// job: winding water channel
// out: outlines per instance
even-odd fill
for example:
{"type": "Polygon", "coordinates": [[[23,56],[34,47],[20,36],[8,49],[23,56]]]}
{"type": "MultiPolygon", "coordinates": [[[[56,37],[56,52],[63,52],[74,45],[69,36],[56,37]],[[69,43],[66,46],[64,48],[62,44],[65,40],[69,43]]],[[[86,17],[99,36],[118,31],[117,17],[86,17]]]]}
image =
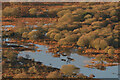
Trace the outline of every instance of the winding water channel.
{"type": "Polygon", "coordinates": [[[75,51],[76,50],[71,50],[71,54],[70,52],[67,56],[61,56],[58,58],[53,57],[53,55],[54,54],[45,52],[48,51],[48,47],[44,45],[41,45],[35,44],[38,48],[36,49],[41,50],[43,50],[39,52],[36,50],[35,52],[27,51],[21,51],[18,56],[20,56],[27,57],[24,55],[28,54],[26,55],[30,55],[30,59],[35,59],[35,61],[39,61],[43,63],[44,65],[49,66],[55,67],[57,68],[61,68],[61,66],[67,64],[71,64],[75,65],[75,66],[80,68],[79,74],[80,73],[82,73],[88,76],[91,74],[94,74],[95,76],[95,78],[118,78],[118,66],[116,66],[106,67],[106,70],[99,70],[94,68],[90,69],[92,68],[87,68],[83,66],[87,64],[91,64],[90,62],[91,60],[92,59],[84,56],[79,55],[73,51],[75,51]],[[67,62],[67,57],[70,57],[76,60],[73,61],[68,61],[67,62]],[[61,61],[61,59],[65,59],[66,61],[61,61]]]}
{"type": "Polygon", "coordinates": [[[79,74],[80,73],[82,73],[88,76],[91,74],[94,74],[95,76],[95,78],[118,78],[118,66],[114,66],[106,67],[106,70],[101,70],[94,68],[89,68],[83,67],[87,64],[91,64],[90,62],[91,60],[92,59],[84,56],[82,56],[76,53],[76,49],[71,49],[67,52],[66,53],[67,56],[62,56],[62,54],[59,58],[57,57],[53,57],[53,54],[46,51],[48,51],[48,46],[44,45],[40,45],[36,44],[34,45],[38,47],[36,51],[35,52],[29,51],[22,51],[17,55],[20,56],[26,57],[26,55],[27,55],[31,56],[28,58],[33,59],[36,61],[39,61],[43,63],[44,65],[53,67],[57,68],[61,68],[61,66],[67,64],[71,64],[75,65],[75,66],[80,68],[79,74]],[[74,59],[74,61],[69,61],[68,58],[69,57],[74,59]],[[39,52],[37,50],[43,50],[39,52]],[[65,61],[60,60],[62,59],[65,61]]]}

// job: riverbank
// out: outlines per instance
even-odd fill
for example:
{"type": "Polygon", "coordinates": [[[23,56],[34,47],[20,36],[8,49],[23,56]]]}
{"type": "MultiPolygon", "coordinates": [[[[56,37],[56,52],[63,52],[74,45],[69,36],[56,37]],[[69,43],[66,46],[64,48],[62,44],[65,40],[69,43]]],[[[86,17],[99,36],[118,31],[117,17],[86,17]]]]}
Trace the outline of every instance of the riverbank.
{"type": "MultiPolygon", "coordinates": [[[[91,63],[96,63],[96,61],[99,62],[99,59],[96,58],[100,56],[102,61],[102,59],[107,62],[109,63],[105,64],[107,63],[103,64],[105,67],[110,66],[116,66],[120,64],[118,62],[120,58],[119,55],[119,49],[116,49],[114,55],[115,56],[111,58],[107,53],[106,55],[104,50],[98,50],[83,48],[83,49],[79,47],[77,48],[74,46],[67,46],[69,47],[65,46],[64,47],[59,45],[58,45],[56,41],[52,41],[48,39],[44,40],[45,39],[41,40],[43,39],[37,41],[27,40],[20,40],[22,41],[12,40],[5,43],[16,43],[20,45],[25,45],[25,43],[33,43],[33,44],[29,44],[29,46],[35,46],[34,44],[42,45],[49,46],[48,51],[45,52],[49,52],[54,54],[53,57],[60,57],[61,55],[63,56],[67,56],[67,55],[63,53],[65,53],[65,49],[70,49],[74,48],[72,49],[77,49],[77,52],[76,53],[83,56],[89,57],[93,57],[96,59],[93,59],[91,63]],[[102,57],[103,56],[105,57],[102,57]]],[[[32,50],[32,48],[27,48],[23,47],[22,49],[22,47],[18,47],[19,49],[20,50],[18,51],[32,50]]],[[[97,67],[95,66],[98,65],[98,66],[101,64],[97,63],[99,64],[94,64],[93,66],[93,64],[89,66],[97,67]]],[[[71,58],[69,59],[74,61],[74,59],[71,58]]],[[[85,66],[90,68],[88,65],[90,64],[86,65],[88,66],[85,65],[85,66]]],[[[37,50],[39,52],[43,50],[37,50]]],[[[39,47],[35,47],[36,49],[39,47]]],[[[18,50],[17,48],[14,49],[17,49],[18,50]]],[[[33,51],[34,53],[34,50],[33,51]]]]}
{"type": "MultiPolygon", "coordinates": [[[[49,78],[53,76],[49,76],[51,75],[55,76],[52,74],[58,72],[57,74],[61,75],[62,73],[61,74],[60,69],[49,66],[45,66],[42,62],[36,61],[33,59],[28,59],[29,57],[29,55],[24,55],[27,57],[25,58],[20,56],[18,57],[14,55],[14,54],[18,55],[20,50],[16,50],[16,48],[14,48],[19,46],[13,46],[7,47],[9,46],[3,46],[3,59],[2,63],[4,68],[3,69],[3,78],[47,78],[45,77],[49,78]]],[[[12,42],[12,45],[18,44],[20,45],[24,45],[22,44],[29,46],[34,46],[34,44],[31,44],[21,43],[21,41],[17,42],[18,41],[7,41],[9,42],[5,42],[10,45],[12,42]]],[[[69,76],[69,78],[73,78],[77,78],[78,75],[79,75],[80,78],[85,78],[85,80],[91,78],[90,76],[88,77],[82,74],[80,74],[82,75],[77,74],[75,75],[74,76],[74,77],[73,76],[69,76]]],[[[61,76],[61,78],[68,78],[68,77],[64,75],[65,76],[61,76]]],[[[26,51],[26,49],[25,49],[21,51],[26,51]]],[[[56,77],[57,79],[57,76],[56,77]]]]}

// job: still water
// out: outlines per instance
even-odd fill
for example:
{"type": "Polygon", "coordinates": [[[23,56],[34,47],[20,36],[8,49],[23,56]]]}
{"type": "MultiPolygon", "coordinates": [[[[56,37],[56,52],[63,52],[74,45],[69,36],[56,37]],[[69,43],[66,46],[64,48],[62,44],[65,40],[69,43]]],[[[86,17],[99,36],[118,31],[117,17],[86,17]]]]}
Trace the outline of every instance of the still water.
{"type": "MultiPolygon", "coordinates": [[[[58,68],[61,68],[62,65],[71,64],[75,65],[75,66],[80,68],[80,69],[79,73],[83,73],[85,75],[89,76],[90,74],[94,74],[95,76],[95,78],[117,78],[119,77],[118,72],[118,66],[114,66],[106,67],[106,70],[100,70],[93,68],[89,68],[83,67],[87,64],[92,64],[90,63],[91,59],[92,58],[90,58],[83,56],[80,55],[75,52],[75,50],[72,50],[67,53],[66,52],[67,56],[61,56],[58,58],[53,57],[53,54],[51,53],[45,52],[48,51],[48,46],[42,45],[40,45],[36,44],[38,50],[43,50],[39,52],[37,51],[33,52],[29,51],[22,51],[17,55],[20,56],[26,57],[26,54],[30,55],[30,59],[35,59],[35,61],[39,61],[43,63],[44,65],[58,68]],[[73,60],[75,61],[70,61],[66,58],[68,57],[75,59],[73,60]],[[63,59],[67,61],[63,61],[60,59],[63,59]]],[[[16,27],[12,25],[3,25],[5,26],[1,26],[4,27],[16,27]]],[[[37,25],[32,25],[35,27],[37,27],[37,25]]],[[[9,41],[8,39],[7,41],[9,41]]]]}
{"type": "Polygon", "coordinates": [[[39,52],[37,51],[33,52],[29,51],[21,51],[19,55],[17,56],[21,56],[25,57],[26,54],[30,55],[30,59],[35,59],[35,61],[39,61],[43,63],[45,65],[54,67],[59,68],[61,68],[62,65],[71,64],[75,65],[75,66],[80,68],[79,74],[80,73],[82,73],[88,76],[91,74],[94,74],[95,76],[95,78],[118,78],[118,66],[116,66],[106,67],[106,70],[100,70],[93,68],[92,69],[90,68],[83,67],[87,64],[91,64],[90,62],[91,60],[92,59],[84,56],[82,56],[78,54],[73,51],[70,51],[72,52],[66,55],[68,56],[61,56],[58,58],[53,57],[53,54],[51,53],[45,52],[48,51],[48,47],[44,45],[41,45],[35,44],[38,48],[36,49],[41,50],[43,50],[39,52]],[[75,60],[73,61],[69,61],[68,62],[67,57],[73,58],[75,60]],[[61,59],[65,59],[67,61],[61,61],[61,59]]]}

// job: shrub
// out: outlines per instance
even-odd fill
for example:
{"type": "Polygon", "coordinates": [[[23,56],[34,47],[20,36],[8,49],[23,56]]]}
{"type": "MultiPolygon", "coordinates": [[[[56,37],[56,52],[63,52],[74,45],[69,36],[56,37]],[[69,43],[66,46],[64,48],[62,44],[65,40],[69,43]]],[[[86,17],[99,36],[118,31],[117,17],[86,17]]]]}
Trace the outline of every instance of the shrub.
{"type": "Polygon", "coordinates": [[[80,28],[76,28],[78,29],[74,29],[73,32],[74,34],[79,33],[80,33],[80,28]]]}
{"type": "Polygon", "coordinates": [[[95,39],[93,43],[93,47],[97,49],[98,51],[100,48],[100,43],[101,39],[100,38],[96,38],[98,39],[95,39]]]}
{"type": "Polygon", "coordinates": [[[36,16],[37,12],[37,9],[35,8],[31,8],[30,10],[29,8],[29,12],[32,16],[36,16]]]}
{"type": "Polygon", "coordinates": [[[117,16],[112,16],[110,20],[114,22],[118,22],[119,20],[117,16]]]}
{"type": "Polygon", "coordinates": [[[29,74],[30,73],[33,74],[33,73],[37,73],[38,72],[35,66],[31,67],[28,69],[29,74]]]}
{"type": "Polygon", "coordinates": [[[65,37],[66,41],[69,43],[74,42],[74,43],[78,40],[78,36],[76,34],[72,34],[72,35],[65,37]]]}
{"type": "Polygon", "coordinates": [[[105,20],[102,22],[104,27],[106,27],[109,23],[110,25],[110,21],[109,20],[105,20]]]}
{"type": "Polygon", "coordinates": [[[88,14],[84,16],[85,19],[92,18],[92,15],[88,14]]]}
{"type": "Polygon", "coordinates": [[[31,76],[27,75],[24,71],[23,73],[18,74],[13,77],[15,78],[29,78],[31,76]]]}
{"type": "Polygon", "coordinates": [[[23,34],[25,32],[29,32],[29,29],[25,27],[20,27],[22,28],[19,28],[15,31],[21,34],[23,34]]]}
{"type": "Polygon", "coordinates": [[[84,22],[88,24],[90,24],[95,21],[97,20],[94,18],[88,18],[87,20],[86,18],[84,22]]]}
{"type": "Polygon", "coordinates": [[[44,22],[40,22],[36,25],[41,28],[44,24],[44,22]]]}
{"type": "Polygon", "coordinates": [[[91,24],[93,26],[98,26],[103,27],[103,23],[99,21],[96,21],[91,24]]]}
{"type": "Polygon", "coordinates": [[[72,11],[76,9],[75,5],[70,6],[66,4],[64,5],[67,5],[63,7],[63,10],[68,10],[68,9],[72,11]]]}
{"type": "Polygon", "coordinates": [[[88,76],[85,76],[85,75],[81,73],[77,75],[77,78],[86,78],[88,76]]]}
{"type": "Polygon", "coordinates": [[[68,43],[65,38],[61,38],[63,39],[60,39],[58,43],[61,45],[67,45],[68,43]]]}
{"type": "Polygon", "coordinates": [[[22,56],[19,56],[18,59],[21,63],[24,59],[22,56]]]}
{"type": "Polygon", "coordinates": [[[67,29],[67,25],[68,25],[66,22],[62,23],[64,22],[60,22],[56,25],[57,29],[62,30],[63,30],[67,29]]]}
{"type": "Polygon", "coordinates": [[[115,39],[114,38],[113,45],[115,48],[118,48],[119,42],[119,38],[118,40],[119,37],[115,39]]]}
{"type": "Polygon", "coordinates": [[[62,10],[63,9],[57,8],[53,8],[55,9],[49,9],[48,11],[48,15],[54,17],[56,16],[58,12],[62,10]]]}
{"type": "Polygon", "coordinates": [[[105,10],[110,8],[110,5],[100,5],[98,8],[98,10],[102,10],[100,11],[105,10]]]}
{"type": "Polygon", "coordinates": [[[81,29],[80,27],[80,31],[83,35],[85,33],[89,33],[92,29],[89,27],[87,27],[83,25],[81,29]]]}
{"type": "Polygon", "coordinates": [[[97,50],[101,49],[105,49],[108,45],[108,43],[103,39],[98,38],[94,40],[93,43],[93,47],[97,49],[97,50]]]}
{"type": "Polygon", "coordinates": [[[62,17],[57,20],[60,22],[65,23],[69,23],[73,21],[73,15],[70,13],[66,13],[66,14],[62,16],[62,17]]]}
{"type": "Polygon", "coordinates": [[[53,29],[49,31],[49,33],[48,31],[46,35],[49,37],[50,37],[51,33],[57,33],[61,32],[57,29],[53,29]]]}
{"type": "Polygon", "coordinates": [[[71,76],[74,74],[77,74],[79,72],[79,68],[78,68],[75,66],[70,64],[68,65],[63,65],[60,69],[60,71],[66,75],[71,76]]]}
{"type": "Polygon", "coordinates": [[[115,25],[115,27],[113,27],[117,30],[120,29],[120,25],[115,25]]]}
{"type": "Polygon", "coordinates": [[[63,35],[61,33],[57,33],[54,37],[55,40],[58,41],[62,38],[63,35]]]}
{"type": "Polygon", "coordinates": [[[14,8],[12,8],[12,13],[11,14],[12,16],[17,17],[21,16],[20,13],[20,8],[18,7],[14,8]]]}
{"type": "Polygon", "coordinates": [[[103,38],[100,42],[100,47],[102,50],[106,48],[108,45],[107,40],[106,42],[103,38]]]}
{"type": "Polygon", "coordinates": [[[78,22],[82,22],[84,20],[84,16],[82,15],[73,15],[73,17],[74,21],[78,22]]]}
{"type": "Polygon", "coordinates": [[[9,61],[13,62],[17,60],[17,53],[13,51],[7,51],[7,54],[6,55],[8,60],[11,60],[9,61]]]}
{"type": "Polygon", "coordinates": [[[17,27],[16,31],[18,28],[22,28],[26,26],[26,24],[22,21],[17,21],[15,25],[17,27]]]}
{"type": "Polygon", "coordinates": [[[101,28],[101,26],[91,26],[92,30],[102,29],[101,28]]]}
{"type": "Polygon", "coordinates": [[[51,33],[50,36],[51,39],[55,39],[54,38],[56,34],[57,33],[51,33]]]}
{"type": "Polygon", "coordinates": [[[114,49],[109,49],[108,52],[109,56],[112,56],[114,53],[114,49]]]}
{"type": "Polygon", "coordinates": [[[9,31],[4,31],[3,30],[2,35],[3,40],[6,40],[6,38],[10,38],[14,36],[15,33],[12,31],[7,32],[9,31]]]}
{"type": "Polygon", "coordinates": [[[108,15],[103,12],[98,12],[93,16],[98,19],[98,18],[103,17],[101,18],[105,19],[110,16],[108,16],[108,15]]]}
{"type": "Polygon", "coordinates": [[[108,23],[107,28],[110,28],[112,31],[114,29],[114,25],[113,24],[109,24],[108,23]]]}
{"type": "Polygon", "coordinates": [[[5,16],[10,16],[19,17],[20,15],[20,8],[16,7],[17,8],[6,7],[5,9],[4,7],[3,14],[5,16]]]}
{"type": "Polygon", "coordinates": [[[81,16],[85,11],[82,9],[78,9],[74,11],[73,10],[72,14],[76,15],[80,14],[81,16]]]}
{"type": "Polygon", "coordinates": [[[61,76],[60,72],[56,71],[52,72],[51,72],[45,77],[48,78],[62,78],[62,74],[61,76]]]}
{"type": "Polygon", "coordinates": [[[107,41],[109,45],[113,45],[114,38],[111,34],[109,37],[108,35],[106,39],[105,40],[107,41]]]}
{"type": "Polygon", "coordinates": [[[104,54],[100,54],[95,57],[95,58],[102,63],[104,62],[102,61],[106,59],[104,58],[106,58],[104,54]]]}
{"type": "Polygon", "coordinates": [[[77,45],[82,46],[88,46],[89,44],[89,42],[86,36],[82,35],[78,40],[77,45]]]}
{"type": "Polygon", "coordinates": [[[14,32],[17,32],[22,35],[24,32],[28,32],[32,31],[32,28],[29,27],[25,25],[26,24],[22,22],[18,22],[16,25],[15,30],[14,28],[14,32]]]}
{"type": "Polygon", "coordinates": [[[63,30],[59,33],[63,34],[68,33],[68,30],[63,30]]]}
{"type": "Polygon", "coordinates": [[[92,46],[91,42],[92,42],[98,37],[98,33],[96,32],[90,32],[87,34],[86,35],[89,42],[89,45],[92,46]]]}
{"type": "Polygon", "coordinates": [[[37,40],[37,39],[42,37],[43,36],[41,32],[37,31],[32,31],[28,33],[28,38],[32,40],[37,40]]]}
{"type": "Polygon", "coordinates": [[[110,12],[110,16],[118,16],[119,12],[120,11],[113,9],[115,10],[111,10],[110,12]]]}
{"type": "Polygon", "coordinates": [[[57,13],[58,17],[61,17],[67,13],[71,13],[71,11],[69,10],[63,10],[61,11],[60,11],[57,13]]]}
{"type": "Polygon", "coordinates": [[[22,35],[23,38],[27,39],[28,37],[28,32],[24,32],[22,35]]]}

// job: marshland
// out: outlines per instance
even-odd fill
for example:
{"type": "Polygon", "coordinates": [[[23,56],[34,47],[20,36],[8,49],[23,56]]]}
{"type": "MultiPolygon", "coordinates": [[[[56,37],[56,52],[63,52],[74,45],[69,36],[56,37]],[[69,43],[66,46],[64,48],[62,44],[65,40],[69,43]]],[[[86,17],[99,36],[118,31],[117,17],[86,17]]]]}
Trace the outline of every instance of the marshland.
{"type": "Polygon", "coordinates": [[[92,79],[107,78],[118,78],[119,74],[118,69],[120,57],[120,38],[119,34],[120,26],[120,3],[118,2],[78,2],[74,3],[46,2],[33,3],[27,2],[3,2],[2,5],[2,48],[3,56],[2,54],[3,61],[2,59],[3,71],[3,78],[82,78],[86,80],[92,79]]]}

